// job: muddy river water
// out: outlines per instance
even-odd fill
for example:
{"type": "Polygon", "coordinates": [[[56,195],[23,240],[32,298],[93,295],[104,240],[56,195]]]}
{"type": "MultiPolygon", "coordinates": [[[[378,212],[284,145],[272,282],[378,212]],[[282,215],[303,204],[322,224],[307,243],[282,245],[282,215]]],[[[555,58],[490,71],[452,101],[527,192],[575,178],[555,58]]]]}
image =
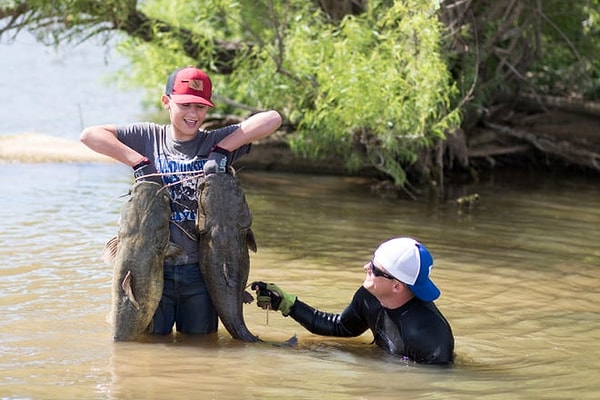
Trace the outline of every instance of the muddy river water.
{"type": "MultiPolygon", "coordinates": [[[[246,323],[261,338],[280,344],[295,333],[300,344],[293,348],[235,342],[221,326],[217,334],[199,338],[178,335],[150,343],[113,343],[107,318],[110,308],[112,270],[99,259],[105,242],[115,234],[119,211],[130,184],[130,170],[114,164],[0,164],[0,399],[495,399],[597,399],[600,395],[600,302],[597,295],[600,276],[600,189],[599,178],[541,176],[515,173],[450,190],[447,202],[425,193],[418,201],[378,198],[361,179],[249,172],[240,174],[254,218],[258,252],[251,256],[251,278],[275,282],[303,300],[326,311],[341,311],[364,278],[362,268],[379,242],[395,235],[413,236],[427,245],[436,260],[432,276],[443,292],[437,304],[452,325],[456,341],[456,366],[443,370],[404,363],[385,355],[371,344],[371,333],[352,339],[323,338],[309,334],[287,317],[249,305],[244,308],[246,323]],[[449,200],[474,193],[480,194],[480,203],[470,211],[460,209],[449,200]]],[[[12,95],[0,111],[0,134],[32,131],[76,139],[82,127],[90,124],[132,122],[141,114],[141,94],[102,85],[102,76],[114,68],[115,57],[107,68],[104,47],[91,45],[50,51],[22,35],[14,42],[0,42],[1,91],[12,95]]]]}
{"type": "Polygon", "coordinates": [[[178,335],[150,343],[113,343],[107,318],[110,308],[112,269],[99,260],[105,241],[116,233],[117,216],[130,183],[130,170],[114,164],[0,164],[0,399],[161,399],[174,398],[231,399],[390,399],[596,399],[600,393],[600,305],[597,288],[600,281],[600,189],[597,179],[516,174],[452,189],[452,197],[478,193],[481,201],[471,210],[461,210],[451,201],[442,201],[425,193],[419,201],[383,199],[373,194],[363,180],[352,178],[249,172],[240,174],[253,215],[258,252],[252,255],[250,279],[273,281],[305,301],[326,311],[341,311],[364,278],[362,267],[380,241],[396,235],[414,236],[429,247],[436,262],[431,276],[443,292],[437,303],[453,327],[456,341],[456,365],[450,369],[429,368],[399,361],[374,348],[370,332],[353,339],[322,338],[308,333],[289,318],[248,305],[244,309],[247,326],[262,338],[279,343],[296,334],[300,343],[295,348],[233,341],[221,325],[217,334],[199,338],[178,335]]]}

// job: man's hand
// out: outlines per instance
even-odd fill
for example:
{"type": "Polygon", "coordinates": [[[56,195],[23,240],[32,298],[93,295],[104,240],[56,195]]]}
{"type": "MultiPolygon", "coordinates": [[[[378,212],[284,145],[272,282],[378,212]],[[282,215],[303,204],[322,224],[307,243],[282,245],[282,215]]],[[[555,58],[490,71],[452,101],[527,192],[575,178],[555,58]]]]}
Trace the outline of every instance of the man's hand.
{"type": "Polygon", "coordinates": [[[258,306],[264,309],[268,309],[279,310],[284,316],[288,316],[291,308],[295,302],[297,298],[295,295],[286,293],[276,285],[272,283],[267,283],[259,281],[251,283],[251,289],[256,291],[257,299],[257,306],[258,306]]]}
{"type": "Polygon", "coordinates": [[[163,185],[162,180],[157,171],[155,167],[146,157],[139,163],[132,167],[134,171],[135,182],[146,181],[151,181],[163,185]]]}
{"type": "Polygon", "coordinates": [[[215,146],[209,154],[208,158],[203,167],[204,175],[207,176],[211,174],[220,173],[226,173],[228,165],[228,159],[230,152],[220,147],[215,146]]]}

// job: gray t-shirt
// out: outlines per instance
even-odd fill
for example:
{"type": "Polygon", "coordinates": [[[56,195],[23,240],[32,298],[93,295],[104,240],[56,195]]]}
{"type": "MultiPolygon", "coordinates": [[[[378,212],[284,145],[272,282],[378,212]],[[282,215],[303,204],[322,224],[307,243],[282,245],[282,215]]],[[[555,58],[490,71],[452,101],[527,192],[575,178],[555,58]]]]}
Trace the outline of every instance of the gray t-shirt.
{"type": "MultiPolygon", "coordinates": [[[[198,202],[196,190],[197,179],[190,179],[194,174],[180,174],[183,172],[202,171],[210,150],[224,138],[235,131],[240,125],[231,125],[211,131],[199,130],[197,136],[190,141],[180,142],[173,139],[171,133],[171,125],[161,125],[153,123],[136,123],[117,127],[117,134],[118,140],[146,157],[155,165],[158,172],[173,175],[166,175],[162,177],[164,183],[170,185],[168,189],[171,197],[171,209],[170,240],[183,248],[185,253],[174,259],[167,259],[164,264],[171,265],[178,265],[199,262],[197,235],[195,224],[198,202]]],[[[230,154],[229,163],[233,163],[236,159],[250,151],[251,144],[247,144],[237,149],[230,154]]]]}

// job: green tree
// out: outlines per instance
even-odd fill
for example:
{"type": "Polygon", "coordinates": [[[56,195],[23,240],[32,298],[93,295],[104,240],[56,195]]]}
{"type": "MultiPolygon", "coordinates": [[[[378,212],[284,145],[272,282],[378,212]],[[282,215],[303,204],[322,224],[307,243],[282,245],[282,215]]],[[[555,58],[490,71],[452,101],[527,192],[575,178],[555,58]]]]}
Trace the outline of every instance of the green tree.
{"type": "MultiPolygon", "coordinates": [[[[370,1],[368,11],[358,16],[348,15],[336,24],[312,8],[298,9],[280,30],[285,33],[280,44],[277,40],[267,42],[256,52],[243,60],[230,77],[231,87],[236,89],[235,97],[248,102],[259,102],[261,98],[270,98],[278,108],[285,110],[296,131],[291,141],[292,148],[311,157],[328,159],[332,157],[345,160],[350,170],[369,163],[393,178],[397,185],[404,185],[406,179],[404,168],[416,160],[418,151],[443,138],[446,132],[460,124],[458,109],[452,109],[452,101],[457,93],[440,52],[442,26],[430,1],[381,2],[370,1]],[[269,92],[256,92],[256,87],[269,88],[269,92]]],[[[283,13],[271,20],[282,20],[283,13]]]]}
{"type": "MultiPolygon", "coordinates": [[[[294,133],[289,141],[294,149],[310,157],[343,159],[350,169],[372,164],[392,178],[398,186],[406,183],[405,168],[417,159],[417,152],[432,145],[460,123],[459,110],[451,107],[456,93],[440,51],[441,27],[435,3],[428,0],[370,0],[367,7],[335,14],[319,7],[318,3],[329,3],[329,7],[351,6],[360,2],[312,2],[304,0],[150,0],[139,2],[132,0],[32,0],[28,1],[4,0],[0,6],[0,34],[26,29],[36,32],[41,40],[58,44],[71,40],[84,40],[91,37],[108,38],[116,32],[123,33],[120,49],[131,60],[134,72],[125,78],[147,88],[150,96],[157,97],[167,72],[180,65],[195,64],[210,71],[220,95],[235,100],[235,104],[252,104],[259,108],[274,108],[282,111],[294,133]]],[[[230,101],[226,112],[234,111],[230,101]]]]}
{"type": "Polygon", "coordinates": [[[47,44],[61,45],[71,41],[117,37],[120,49],[132,62],[120,80],[147,88],[149,98],[158,99],[166,74],[179,65],[193,64],[210,71],[217,88],[219,112],[240,114],[266,108],[278,109],[285,115],[289,141],[294,150],[312,158],[343,160],[350,170],[367,164],[376,167],[400,187],[407,183],[406,169],[417,161],[424,176],[442,178],[446,162],[451,169],[454,159],[460,158],[461,167],[468,166],[467,141],[472,130],[481,120],[494,118],[492,109],[506,115],[507,106],[525,94],[534,99],[546,94],[574,99],[597,99],[600,92],[599,32],[600,0],[577,0],[568,4],[561,0],[516,0],[508,3],[485,0],[451,0],[439,2],[423,0],[143,0],[0,0],[0,39],[6,39],[26,28],[47,44]],[[447,135],[460,125],[467,138],[461,142],[460,135],[447,135]]]}
{"type": "Polygon", "coordinates": [[[571,2],[565,2],[558,0],[545,1],[544,8],[538,10],[540,31],[540,57],[536,59],[532,66],[531,71],[534,85],[543,90],[547,94],[570,97],[577,96],[592,100],[600,99],[600,59],[596,56],[600,50],[600,1],[594,0],[571,2]]]}

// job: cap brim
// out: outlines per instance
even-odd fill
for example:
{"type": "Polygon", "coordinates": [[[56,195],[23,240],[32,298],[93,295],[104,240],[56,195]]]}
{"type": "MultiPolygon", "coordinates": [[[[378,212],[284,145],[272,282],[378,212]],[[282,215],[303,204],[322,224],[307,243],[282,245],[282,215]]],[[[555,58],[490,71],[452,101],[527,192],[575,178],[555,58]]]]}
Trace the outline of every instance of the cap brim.
{"type": "Polygon", "coordinates": [[[201,104],[214,108],[215,106],[212,102],[201,97],[192,95],[180,95],[172,94],[170,96],[173,101],[178,104],[201,104]]]}
{"type": "Polygon", "coordinates": [[[426,302],[430,302],[436,300],[440,296],[441,292],[432,281],[428,279],[426,282],[419,282],[419,285],[416,286],[412,285],[407,285],[416,297],[426,302]]]}

